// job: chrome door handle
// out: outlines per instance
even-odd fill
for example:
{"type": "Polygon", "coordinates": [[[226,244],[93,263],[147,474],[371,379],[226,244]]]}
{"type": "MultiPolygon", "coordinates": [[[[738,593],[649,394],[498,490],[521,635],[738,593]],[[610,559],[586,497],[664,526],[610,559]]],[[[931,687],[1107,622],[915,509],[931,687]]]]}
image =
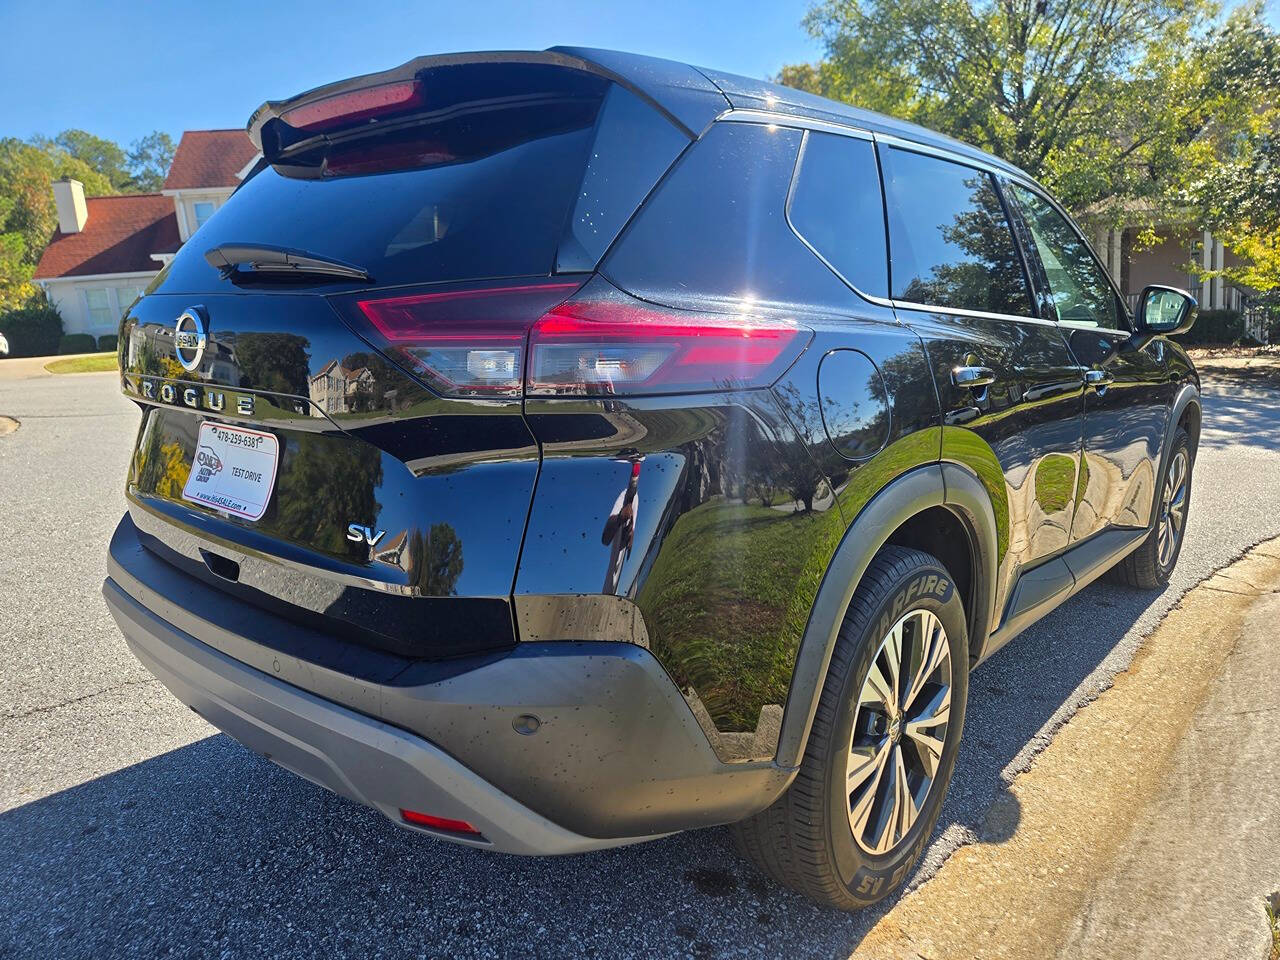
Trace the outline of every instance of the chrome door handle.
{"type": "Polygon", "coordinates": [[[1099,389],[1103,389],[1112,384],[1114,379],[1105,371],[1100,369],[1092,368],[1084,372],[1085,383],[1099,389]]]}
{"type": "Polygon", "coordinates": [[[980,389],[993,384],[996,379],[995,372],[990,368],[983,366],[956,366],[952,372],[952,380],[955,386],[962,388],[980,389]]]}

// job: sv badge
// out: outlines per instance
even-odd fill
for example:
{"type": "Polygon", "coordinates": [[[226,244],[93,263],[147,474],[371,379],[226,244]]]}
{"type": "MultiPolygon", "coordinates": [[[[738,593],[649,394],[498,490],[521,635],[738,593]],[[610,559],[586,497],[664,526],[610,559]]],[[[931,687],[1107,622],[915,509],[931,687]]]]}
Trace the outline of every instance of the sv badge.
{"type": "Polygon", "coordinates": [[[348,526],[346,536],[347,540],[357,543],[365,543],[371,548],[375,547],[385,534],[384,530],[375,531],[370,527],[352,523],[348,526]]]}

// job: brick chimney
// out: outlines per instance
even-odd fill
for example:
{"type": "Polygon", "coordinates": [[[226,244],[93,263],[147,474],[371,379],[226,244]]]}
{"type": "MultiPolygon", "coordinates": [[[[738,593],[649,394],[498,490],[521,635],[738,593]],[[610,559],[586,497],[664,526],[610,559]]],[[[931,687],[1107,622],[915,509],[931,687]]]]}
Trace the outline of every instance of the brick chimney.
{"type": "Polygon", "coordinates": [[[64,235],[78,233],[84,228],[88,217],[83,187],[81,181],[65,177],[55,181],[52,185],[60,230],[64,235]]]}

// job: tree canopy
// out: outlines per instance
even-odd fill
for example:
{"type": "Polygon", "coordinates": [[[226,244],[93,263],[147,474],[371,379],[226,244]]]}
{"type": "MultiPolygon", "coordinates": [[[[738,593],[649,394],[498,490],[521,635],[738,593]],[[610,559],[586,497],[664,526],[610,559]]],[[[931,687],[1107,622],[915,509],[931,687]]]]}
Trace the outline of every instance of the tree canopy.
{"type": "Polygon", "coordinates": [[[1280,224],[1280,37],[1265,23],[1260,3],[1249,3],[1225,14],[1210,0],[824,0],[810,10],[804,25],[826,48],[821,62],[783,67],[781,82],[923,124],[997,154],[1032,173],[1077,212],[1098,223],[1147,225],[1189,219],[1234,239],[1237,250],[1271,237],[1273,249],[1280,224]]]}

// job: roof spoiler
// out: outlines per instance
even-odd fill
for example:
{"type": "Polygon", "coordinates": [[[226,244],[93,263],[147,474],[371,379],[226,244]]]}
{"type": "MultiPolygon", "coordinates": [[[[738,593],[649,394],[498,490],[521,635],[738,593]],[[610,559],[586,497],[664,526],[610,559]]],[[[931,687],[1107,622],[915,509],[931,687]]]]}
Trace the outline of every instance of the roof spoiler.
{"type": "MultiPolygon", "coordinates": [[[[555,65],[591,73],[619,84],[651,104],[692,140],[699,134],[651,91],[644,88],[653,85],[675,87],[673,83],[640,85],[624,76],[593,61],[560,50],[552,49],[545,51],[495,51],[449,54],[418,57],[389,70],[359,76],[320,86],[284,100],[266,101],[251,114],[246,126],[247,134],[257,148],[263,151],[263,129],[267,122],[301,106],[353,91],[414,79],[423,70],[456,65],[486,63],[515,63],[555,65]]],[[[708,90],[718,93],[718,89],[699,73],[708,90]]],[[[615,55],[622,58],[653,62],[646,58],[615,55]]],[[[683,65],[671,64],[672,68],[692,69],[683,65]]],[[[716,110],[724,108],[721,94],[721,104],[716,110]]]]}

